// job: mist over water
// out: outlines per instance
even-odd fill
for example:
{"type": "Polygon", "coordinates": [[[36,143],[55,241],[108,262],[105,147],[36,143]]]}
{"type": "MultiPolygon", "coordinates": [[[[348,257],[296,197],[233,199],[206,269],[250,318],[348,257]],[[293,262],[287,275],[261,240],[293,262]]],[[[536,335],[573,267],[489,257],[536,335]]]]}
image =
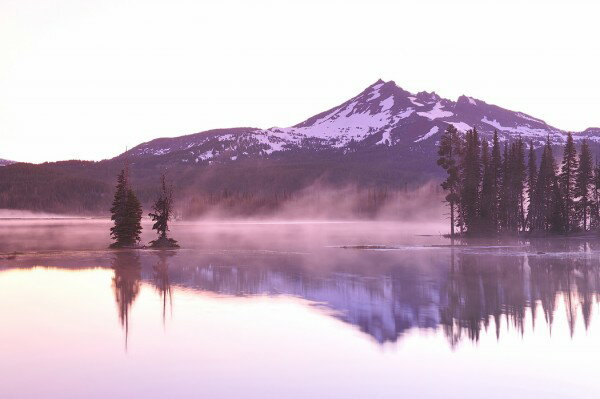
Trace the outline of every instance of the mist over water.
{"type": "MultiPolygon", "coordinates": [[[[443,223],[358,221],[346,220],[280,220],[276,219],[258,220],[238,220],[219,221],[210,219],[205,221],[191,222],[182,221],[172,223],[170,234],[178,240],[184,249],[273,249],[283,250],[315,248],[348,245],[390,245],[412,243],[424,240],[419,234],[433,235],[438,237],[426,239],[432,242],[446,242],[441,236],[447,230],[443,223]]],[[[0,220],[0,252],[56,250],[104,250],[111,244],[109,233],[112,222],[108,219],[20,219],[0,220]]],[[[147,243],[155,238],[155,234],[151,229],[152,223],[144,218],[141,243],[147,243]]]]}
{"type": "Polygon", "coordinates": [[[226,190],[203,194],[182,192],[175,198],[179,208],[187,220],[253,219],[258,220],[356,220],[405,221],[439,221],[444,213],[443,194],[438,181],[427,182],[416,187],[390,188],[376,186],[368,187],[354,184],[344,185],[333,185],[318,180],[301,189],[289,192],[285,191],[233,191],[226,190]]]}
{"type": "MultiPolygon", "coordinates": [[[[171,233],[183,246],[178,251],[108,250],[110,220],[4,220],[0,224],[0,311],[4,325],[0,332],[0,372],[4,377],[3,392],[14,398],[64,398],[66,385],[72,397],[189,397],[208,396],[212,398],[397,397],[409,391],[411,397],[497,398],[584,397],[600,392],[592,364],[599,345],[600,244],[584,239],[463,243],[453,249],[442,235],[445,223],[356,221],[302,221],[298,220],[174,222],[171,233]],[[38,383],[26,385],[23,375],[38,383]],[[445,383],[424,384],[434,379],[445,383]],[[509,372],[512,384],[504,383],[509,372]]],[[[148,225],[144,224],[144,243],[154,238],[148,225]]]]}

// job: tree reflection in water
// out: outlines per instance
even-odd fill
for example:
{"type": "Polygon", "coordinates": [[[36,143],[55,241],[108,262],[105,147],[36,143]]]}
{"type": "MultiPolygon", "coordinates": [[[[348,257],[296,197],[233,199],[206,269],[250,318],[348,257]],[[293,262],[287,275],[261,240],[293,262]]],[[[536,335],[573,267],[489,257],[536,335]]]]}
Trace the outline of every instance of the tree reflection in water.
{"type": "Polygon", "coordinates": [[[167,298],[172,313],[172,295],[169,277],[169,269],[168,258],[175,254],[171,251],[161,250],[157,252],[158,261],[153,266],[153,283],[159,294],[161,296],[163,309],[162,310],[163,326],[165,326],[167,302],[167,298]]]}
{"type": "Polygon", "coordinates": [[[161,298],[164,324],[168,306],[172,307],[172,286],[198,292],[212,292],[227,296],[284,295],[299,297],[332,311],[326,313],[360,329],[381,344],[398,341],[410,329],[441,329],[452,347],[464,340],[478,341],[483,331],[493,328],[499,340],[502,333],[524,334],[530,322],[534,332],[541,322],[552,331],[559,302],[564,300],[566,327],[573,336],[579,316],[585,329],[589,328],[600,291],[600,259],[591,252],[590,244],[564,244],[564,249],[553,243],[552,248],[526,247],[508,249],[504,252],[494,249],[460,248],[449,252],[383,251],[327,252],[325,256],[284,255],[202,254],[191,252],[117,252],[113,263],[114,275],[113,286],[121,323],[128,335],[130,308],[139,292],[141,281],[146,281],[156,288],[161,298]]]}
{"type": "Polygon", "coordinates": [[[445,303],[440,308],[440,320],[449,342],[454,346],[466,335],[470,340],[478,341],[482,330],[487,330],[492,319],[496,329],[496,336],[500,338],[501,318],[505,320],[507,327],[515,329],[520,334],[524,334],[527,312],[531,315],[533,330],[538,319],[537,311],[540,306],[546,323],[551,332],[554,322],[558,301],[562,299],[564,303],[569,332],[573,337],[577,316],[581,312],[585,329],[589,328],[593,305],[598,302],[598,294],[600,290],[600,279],[598,259],[584,256],[563,256],[559,253],[550,254],[540,253],[517,256],[509,254],[505,256],[483,256],[479,254],[462,253],[456,256],[456,264],[452,263],[447,279],[442,287],[445,303]]]}
{"type": "Polygon", "coordinates": [[[127,349],[129,326],[129,315],[131,307],[137,296],[140,290],[141,272],[141,264],[139,255],[133,251],[125,250],[123,251],[118,251],[115,255],[112,266],[114,273],[112,284],[120,322],[125,331],[125,348],[127,349]]]}

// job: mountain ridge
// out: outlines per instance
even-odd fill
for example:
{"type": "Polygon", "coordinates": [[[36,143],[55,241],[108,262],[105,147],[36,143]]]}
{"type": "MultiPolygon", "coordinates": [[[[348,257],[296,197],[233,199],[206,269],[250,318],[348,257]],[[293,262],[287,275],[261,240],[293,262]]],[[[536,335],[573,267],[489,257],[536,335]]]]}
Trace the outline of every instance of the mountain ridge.
{"type": "MultiPolygon", "coordinates": [[[[415,94],[408,92],[392,81],[386,82],[379,79],[357,95],[340,104],[289,127],[273,127],[266,129],[251,127],[242,127],[226,129],[215,129],[177,137],[156,139],[138,145],[128,152],[129,156],[161,155],[181,150],[189,150],[194,157],[184,157],[184,162],[212,162],[227,157],[233,161],[245,156],[269,156],[274,153],[306,147],[314,149],[340,149],[347,152],[351,144],[363,141],[367,144],[393,146],[398,144],[411,146],[432,144],[449,124],[454,124],[461,132],[475,127],[487,139],[496,129],[502,141],[509,140],[518,134],[539,148],[549,135],[555,145],[565,142],[567,131],[551,126],[541,119],[519,111],[512,111],[466,95],[459,96],[456,101],[443,98],[433,92],[422,91],[415,94]]],[[[575,140],[586,138],[600,143],[600,128],[590,127],[583,131],[573,133],[575,140]]]]}

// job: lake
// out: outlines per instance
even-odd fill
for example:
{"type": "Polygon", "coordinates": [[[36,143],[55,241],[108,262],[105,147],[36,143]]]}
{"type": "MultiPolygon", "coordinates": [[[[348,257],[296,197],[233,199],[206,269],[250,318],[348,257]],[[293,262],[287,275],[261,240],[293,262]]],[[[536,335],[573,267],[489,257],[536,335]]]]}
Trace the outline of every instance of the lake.
{"type": "MultiPolygon", "coordinates": [[[[446,226],[422,223],[409,224],[374,222],[221,222],[175,223],[171,232],[183,247],[176,251],[132,250],[107,250],[109,221],[73,219],[7,219],[0,221],[0,398],[484,398],[598,398],[600,394],[596,365],[600,352],[599,303],[600,285],[600,241],[573,238],[530,241],[473,242],[453,247],[440,234],[446,226]]],[[[154,238],[145,224],[144,242],[154,238]]]]}

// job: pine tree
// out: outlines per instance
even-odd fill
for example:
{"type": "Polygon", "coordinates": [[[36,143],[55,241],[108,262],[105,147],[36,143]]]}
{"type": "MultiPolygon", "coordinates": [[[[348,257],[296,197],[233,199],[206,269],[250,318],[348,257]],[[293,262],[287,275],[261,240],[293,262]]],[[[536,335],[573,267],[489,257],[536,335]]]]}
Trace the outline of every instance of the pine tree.
{"type": "Polygon", "coordinates": [[[447,177],[441,184],[442,188],[448,192],[445,199],[449,206],[450,210],[451,238],[455,237],[456,214],[460,199],[459,192],[459,185],[460,181],[459,168],[460,153],[459,148],[459,138],[457,129],[453,125],[449,125],[440,139],[438,150],[438,154],[439,158],[437,164],[443,168],[447,172],[447,177]]]}
{"type": "Polygon", "coordinates": [[[533,211],[531,221],[532,222],[531,229],[533,231],[545,232],[550,230],[551,225],[550,220],[555,209],[552,204],[556,200],[555,195],[557,190],[555,190],[556,168],[553,155],[549,137],[548,137],[542,153],[533,200],[536,205],[533,211]]]}
{"type": "Polygon", "coordinates": [[[141,230],[141,217],[142,213],[141,206],[135,194],[129,186],[127,168],[123,168],[117,178],[117,183],[114,197],[110,211],[112,220],[114,224],[110,231],[111,238],[116,241],[110,247],[117,247],[132,246],[139,242],[141,230]]]}
{"type": "Polygon", "coordinates": [[[528,201],[527,222],[527,227],[532,231],[531,220],[532,216],[535,211],[536,202],[534,200],[534,194],[536,185],[537,177],[537,166],[535,153],[534,149],[533,142],[530,142],[528,161],[527,188],[528,201]]]}
{"type": "Polygon", "coordinates": [[[127,194],[128,190],[128,185],[126,169],[122,169],[117,178],[117,183],[114,197],[110,211],[111,213],[111,219],[114,223],[114,226],[110,230],[111,237],[116,241],[112,246],[120,246],[126,239],[126,230],[125,226],[127,194]]]}
{"type": "Polygon", "coordinates": [[[587,140],[584,139],[581,146],[581,151],[579,161],[579,165],[576,174],[574,194],[578,199],[577,207],[578,213],[583,223],[583,230],[586,231],[588,226],[588,218],[590,205],[592,201],[590,190],[590,186],[593,179],[592,158],[590,149],[587,140]]]}
{"type": "Polygon", "coordinates": [[[546,217],[549,230],[556,234],[561,234],[567,232],[568,226],[568,216],[566,212],[565,197],[564,193],[562,191],[558,176],[554,176],[552,187],[551,200],[548,208],[549,212],[546,217]]]}
{"type": "Polygon", "coordinates": [[[134,245],[140,241],[140,235],[142,230],[141,221],[143,212],[142,209],[141,204],[134,192],[130,187],[127,192],[126,211],[126,215],[125,222],[128,240],[126,245],[134,245]]]}
{"type": "Polygon", "coordinates": [[[510,182],[511,186],[509,191],[510,197],[509,205],[510,223],[510,230],[516,233],[519,229],[524,230],[525,226],[524,203],[524,193],[526,177],[525,152],[525,148],[522,138],[518,137],[516,141],[511,144],[511,149],[509,153],[509,172],[511,176],[510,182]]]}
{"type": "Polygon", "coordinates": [[[508,152],[509,145],[507,141],[504,146],[501,167],[501,176],[499,189],[498,210],[498,230],[503,233],[509,230],[509,208],[510,194],[509,192],[511,188],[511,176],[509,156],[509,150],[508,152]]]}
{"type": "Polygon", "coordinates": [[[493,137],[490,166],[492,173],[492,191],[493,203],[491,204],[492,208],[492,223],[496,232],[499,228],[499,210],[498,206],[502,176],[502,165],[501,150],[497,130],[495,130],[493,137]]]}
{"type": "Polygon", "coordinates": [[[492,168],[489,151],[489,146],[487,141],[483,139],[481,146],[481,160],[483,177],[482,175],[481,194],[480,220],[481,229],[484,234],[491,234],[496,233],[496,227],[494,223],[494,215],[496,200],[494,196],[494,172],[492,168]]]}
{"type": "Polygon", "coordinates": [[[461,203],[464,215],[463,216],[466,229],[468,234],[473,234],[477,233],[479,221],[479,192],[481,175],[480,152],[480,144],[477,130],[475,128],[466,132],[465,137],[465,146],[463,158],[461,166],[462,179],[461,183],[461,203]]]}
{"type": "Polygon", "coordinates": [[[597,159],[596,162],[593,173],[593,180],[592,184],[593,188],[593,193],[594,201],[592,207],[593,211],[591,217],[591,222],[596,229],[600,228],[600,163],[597,159]]]}
{"type": "Polygon", "coordinates": [[[575,222],[574,200],[575,180],[577,165],[577,155],[576,150],[571,133],[569,132],[564,150],[561,173],[559,178],[564,198],[564,202],[566,222],[566,231],[569,232],[573,229],[575,222]]]}
{"type": "Polygon", "coordinates": [[[518,187],[519,199],[520,227],[523,232],[526,230],[525,205],[525,191],[527,176],[525,160],[525,144],[523,140],[519,137],[518,141],[517,150],[517,170],[516,168],[518,187]]]}
{"type": "Polygon", "coordinates": [[[152,207],[153,212],[149,213],[149,217],[155,222],[152,227],[152,229],[156,230],[159,237],[158,239],[151,242],[151,246],[172,247],[178,247],[177,243],[174,239],[166,237],[169,230],[168,222],[172,219],[173,211],[173,203],[172,186],[167,186],[165,176],[162,174],[161,181],[161,186],[159,194],[152,207]]]}

